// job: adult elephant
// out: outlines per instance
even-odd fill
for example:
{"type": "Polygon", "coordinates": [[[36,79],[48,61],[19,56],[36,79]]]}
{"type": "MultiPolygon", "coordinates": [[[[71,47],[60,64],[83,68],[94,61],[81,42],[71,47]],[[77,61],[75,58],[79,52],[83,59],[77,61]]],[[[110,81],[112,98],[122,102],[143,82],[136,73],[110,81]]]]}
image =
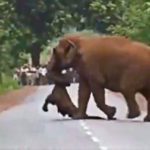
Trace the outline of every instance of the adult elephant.
{"type": "MultiPolygon", "coordinates": [[[[84,76],[80,74],[80,76],[78,76],[79,86],[79,94],[78,101],[79,107],[76,112],[72,113],[71,117],[74,119],[83,119],[87,118],[87,116],[86,111],[88,101],[90,97],[91,91],[90,86],[89,88],[88,82],[84,76]]],[[[65,69],[70,68],[71,65],[67,65],[68,63],[63,67],[64,64],[60,64],[62,63],[55,53],[56,49],[54,47],[53,52],[53,54],[50,61],[47,66],[47,71],[48,69],[47,76],[48,80],[51,80],[55,82],[55,84],[66,85],[68,84],[68,79],[67,75],[63,76],[65,75],[59,73],[56,71],[55,70],[65,69]]],[[[108,114],[107,112],[108,119],[113,119],[113,117],[116,111],[115,107],[109,106],[105,104],[104,104],[107,109],[108,114]]],[[[88,117],[88,118],[92,119],[96,118],[92,116],[88,117]]],[[[64,110],[67,111],[69,110],[64,110]]]]}
{"type": "MultiPolygon", "coordinates": [[[[58,61],[54,61],[56,60],[55,55],[53,55],[51,60],[48,64],[48,70],[47,75],[48,79],[52,80],[53,81],[55,85],[53,89],[51,94],[49,94],[45,100],[43,107],[42,106],[43,111],[48,111],[48,104],[56,105],[58,110],[63,116],[67,115],[72,118],[74,118],[78,112],[78,108],[74,105],[67,91],[66,86],[70,86],[71,81],[70,79],[70,75],[67,74],[69,73],[62,74],[61,72],[60,63],[59,65],[58,61]],[[53,64],[52,66],[50,65],[53,64]]],[[[97,116],[90,116],[86,114],[81,118],[84,119],[105,119],[97,116]]]]}
{"type": "Polygon", "coordinates": [[[145,116],[145,121],[150,121],[150,47],[146,45],[139,42],[135,42],[123,37],[117,36],[94,36],[86,37],[73,35],[62,37],[59,43],[55,48],[53,54],[55,56],[55,60],[59,63],[62,69],[72,67],[77,71],[80,76],[79,89],[79,111],[74,118],[82,118],[85,114],[91,91],[92,92],[96,103],[99,108],[109,117],[107,118],[112,118],[115,113],[115,108],[109,106],[105,104],[105,88],[109,89],[113,91],[120,92],[124,95],[128,106],[129,111],[127,117],[130,118],[134,118],[140,115],[139,108],[135,100],[135,94],[138,92],[142,93],[148,101],[148,113],[146,117],[145,116]]]}

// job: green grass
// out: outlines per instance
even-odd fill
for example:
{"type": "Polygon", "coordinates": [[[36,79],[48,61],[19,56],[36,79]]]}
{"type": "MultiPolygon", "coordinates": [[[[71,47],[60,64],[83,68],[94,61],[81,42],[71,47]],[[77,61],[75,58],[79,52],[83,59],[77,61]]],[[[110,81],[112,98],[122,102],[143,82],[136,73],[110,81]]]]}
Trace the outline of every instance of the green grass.
{"type": "Polygon", "coordinates": [[[12,90],[17,89],[20,87],[17,82],[18,81],[15,81],[12,79],[13,78],[7,75],[3,74],[2,77],[2,83],[0,83],[0,94],[3,94],[7,92],[12,90]]]}

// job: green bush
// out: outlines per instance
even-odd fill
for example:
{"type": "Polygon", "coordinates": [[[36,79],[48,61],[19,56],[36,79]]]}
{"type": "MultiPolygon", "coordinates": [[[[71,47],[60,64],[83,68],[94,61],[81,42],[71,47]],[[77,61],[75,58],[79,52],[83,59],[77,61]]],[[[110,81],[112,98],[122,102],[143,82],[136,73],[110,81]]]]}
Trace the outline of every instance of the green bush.
{"type": "Polygon", "coordinates": [[[7,92],[12,90],[17,89],[20,87],[17,82],[18,81],[13,80],[13,78],[7,75],[3,74],[2,77],[2,83],[0,83],[0,94],[3,94],[7,92]]]}

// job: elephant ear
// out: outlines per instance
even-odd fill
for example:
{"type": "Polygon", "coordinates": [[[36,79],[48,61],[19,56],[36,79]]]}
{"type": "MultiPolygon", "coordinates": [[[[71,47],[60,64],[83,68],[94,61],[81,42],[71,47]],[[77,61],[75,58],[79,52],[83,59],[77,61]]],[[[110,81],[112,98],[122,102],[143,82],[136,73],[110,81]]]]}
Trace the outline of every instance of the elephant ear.
{"type": "Polygon", "coordinates": [[[77,46],[76,46],[75,42],[72,41],[68,39],[62,39],[59,44],[62,49],[63,47],[64,54],[67,54],[70,50],[71,48],[76,49],[77,46]]]}
{"type": "Polygon", "coordinates": [[[57,53],[61,63],[59,64],[61,64],[61,68],[64,69],[66,69],[71,67],[76,63],[74,62],[78,59],[75,59],[80,57],[78,57],[79,55],[79,46],[80,42],[79,38],[73,37],[66,37],[59,41],[59,44],[57,48],[57,53]]]}
{"type": "Polygon", "coordinates": [[[65,50],[65,55],[67,62],[68,66],[70,64],[71,66],[74,61],[78,56],[78,49],[79,51],[77,44],[74,42],[70,40],[67,40],[68,45],[69,45],[65,50]]]}
{"type": "Polygon", "coordinates": [[[56,50],[56,48],[53,48],[53,51],[50,59],[47,66],[47,70],[50,72],[58,68],[59,64],[58,66],[59,63],[57,59],[56,50]]]}
{"type": "Polygon", "coordinates": [[[74,57],[77,53],[77,49],[78,51],[77,46],[73,41],[69,40],[67,40],[68,46],[65,50],[65,54],[69,56],[70,57],[74,57]]]}

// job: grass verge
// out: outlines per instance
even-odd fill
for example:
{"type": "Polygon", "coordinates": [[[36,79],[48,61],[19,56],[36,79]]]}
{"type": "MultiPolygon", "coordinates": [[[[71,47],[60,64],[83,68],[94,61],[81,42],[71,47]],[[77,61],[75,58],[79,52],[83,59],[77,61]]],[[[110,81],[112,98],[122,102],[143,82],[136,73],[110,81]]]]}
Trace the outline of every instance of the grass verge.
{"type": "Polygon", "coordinates": [[[10,91],[16,89],[20,88],[19,83],[18,85],[17,81],[13,80],[13,78],[5,74],[2,74],[2,82],[0,84],[0,95],[10,91]]]}

